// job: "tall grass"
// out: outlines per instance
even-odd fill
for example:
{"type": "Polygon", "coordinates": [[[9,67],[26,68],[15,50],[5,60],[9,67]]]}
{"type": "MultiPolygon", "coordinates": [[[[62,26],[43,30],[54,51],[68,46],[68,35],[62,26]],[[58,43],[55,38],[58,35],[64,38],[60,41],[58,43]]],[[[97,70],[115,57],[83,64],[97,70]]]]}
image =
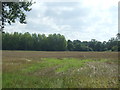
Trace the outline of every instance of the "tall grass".
{"type": "Polygon", "coordinates": [[[110,59],[93,59],[87,58],[89,59],[71,58],[38,58],[38,60],[28,59],[23,58],[19,60],[16,59],[15,61],[14,59],[10,60],[6,60],[3,64],[4,65],[3,70],[6,70],[4,71],[3,72],[3,88],[117,88],[118,86],[118,80],[117,73],[118,75],[117,68],[118,70],[117,65],[116,63],[111,63],[113,62],[108,60],[110,59]]]}

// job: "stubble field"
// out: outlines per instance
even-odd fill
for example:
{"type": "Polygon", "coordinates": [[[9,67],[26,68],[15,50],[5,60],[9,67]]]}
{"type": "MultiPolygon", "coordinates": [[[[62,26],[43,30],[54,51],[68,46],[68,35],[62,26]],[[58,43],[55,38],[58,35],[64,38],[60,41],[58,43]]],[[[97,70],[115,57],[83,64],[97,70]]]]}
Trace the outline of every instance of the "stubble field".
{"type": "Polygon", "coordinates": [[[32,51],[3,51],[2,58],[2,71],[3,69],[2,78],[3,83],[2,81],[3,88],[117,88],[119,87],[118,76],[118,52],[52,52],[32,51]]]}

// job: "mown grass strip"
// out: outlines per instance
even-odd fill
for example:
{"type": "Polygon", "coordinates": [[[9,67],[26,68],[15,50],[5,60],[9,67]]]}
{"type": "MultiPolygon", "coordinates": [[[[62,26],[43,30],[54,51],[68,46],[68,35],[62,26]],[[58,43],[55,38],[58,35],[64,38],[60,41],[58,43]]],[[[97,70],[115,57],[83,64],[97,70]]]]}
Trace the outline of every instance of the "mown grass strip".
{"type": "MultiPolygon", "coordinates": [[[[36,71],[39,70],[46,68],[47,68],[58,65],[61,66],[54,71],[56,72],[64,72],[70,69],[74,69],[79,68],[85,65],[85,63],[90,62],[96,62],[97,60],[88,59],[82,60],[75,58],[63,58],[59,59],[55,58],[42,58],[42,61],[40,63],[36,63],[32,64],[27,67],[23,69],[22,70],[23,73],[27,73],[31,72],[31,73],[36,71]]],[[[99,62],[105,62],[108,60],[104,59],[100,59],[102,60],[99,60],[99,62]]]]}

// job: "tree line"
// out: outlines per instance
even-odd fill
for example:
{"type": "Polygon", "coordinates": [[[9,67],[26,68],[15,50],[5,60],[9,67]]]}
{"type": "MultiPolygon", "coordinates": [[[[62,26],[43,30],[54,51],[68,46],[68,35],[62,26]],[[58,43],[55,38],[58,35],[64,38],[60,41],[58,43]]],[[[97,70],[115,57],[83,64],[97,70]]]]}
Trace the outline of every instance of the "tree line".
{"type": "Polygon", "coordinates": [[[98,41],[95,39],[91,39],[91,41],[84,41],[76,40],[70,41],[72,40],[66,40],[64,36],[60,34],[50,34],[47,36],[44,34],[39,34],[33,33],[35,34],[30,34],[29,32],[23,33],[14,32],[13,34],[11,33],[3,33],[2,36],[2,50],[27,50],[44,51],[119,51],[120,49],[120,41],[118,41],[118,37],[112,38],[107,41],[103,41],[103,42],[98,41]]]}

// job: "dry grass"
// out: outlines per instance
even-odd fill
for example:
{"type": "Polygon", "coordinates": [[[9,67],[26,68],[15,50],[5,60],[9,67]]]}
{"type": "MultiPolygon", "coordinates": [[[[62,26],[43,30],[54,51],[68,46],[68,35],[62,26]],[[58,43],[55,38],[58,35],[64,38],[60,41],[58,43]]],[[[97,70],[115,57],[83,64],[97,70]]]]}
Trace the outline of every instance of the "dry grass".
{"type": "Polygon", "coordinates": [[[107,58],[108,59],[109,58],[114,59],[118,58],[118,52],[70,52],[64,51],[66,52],[59,52],[61,51],[57,52],[49,52],[51,51],[48,52],[44,51],[46,52],[38,51],[4,51],[2,52],[3,54],[3,58],[47,58],[45,57],[52,58],[52,57],[59,58],[71,57],[74,58],[72,57],[79,58],[84,58],[82,59],[89,58],[107,58]]]}

